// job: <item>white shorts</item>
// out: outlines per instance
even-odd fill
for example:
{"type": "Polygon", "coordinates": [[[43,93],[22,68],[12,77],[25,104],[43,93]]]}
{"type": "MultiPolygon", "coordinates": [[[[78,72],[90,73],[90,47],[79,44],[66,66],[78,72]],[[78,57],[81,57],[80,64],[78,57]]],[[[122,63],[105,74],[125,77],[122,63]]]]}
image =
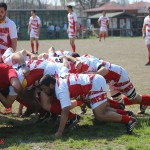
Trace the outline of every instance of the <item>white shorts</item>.
{"type": "Polygon", "coordinates": [[[106,85],[106,81],[105,80],[102,76],[98,75],[95,75],[94,79],[93,80],[92,89],[90,90],[89,97],[92,110],[93,109],[94,109],[100,105],[107,101],[106,85]]]}
{"type": "Polygon", "coordinates": [[[107,27],[100,27],[100,32],[107,32],[107,27]]]}
{"type": "Polygon", "coordinates": [[[12,59],[13,53],[13,49],[12,48],[8,48],[2,56],[2,59],[4,63],[10,66],[13,66],[12,59]]]}
{"type": "Polygon", "coordinates": [[[37,33],[31,30],[30,34],[30,38],[32,38],[39,39],[39,35],[37,31],[37,33]]]}
{"type": "Polygon", "coordinates": [[[145,37],[145,44],[148,45],[150,44],[150,35],[149,37],[145,37]]]}
{"type": "Polygon", "coordinates": [[[75,38],[77,36],[74,34],[68,34],[68,38],[71,39],[75,38]]]}
{"type": "Polygon", "coordinates": [[[113,96],[116,95],[118,93],[120,93],[128,97],[130,96],[135,89],[132,83],[131,83],[127,73],[126,73],[125,69],[122,68],[122,71],[121,76],[119,82],[113,85],[107,84],[109,85],[109,89],[112,97],[113,96]]]}

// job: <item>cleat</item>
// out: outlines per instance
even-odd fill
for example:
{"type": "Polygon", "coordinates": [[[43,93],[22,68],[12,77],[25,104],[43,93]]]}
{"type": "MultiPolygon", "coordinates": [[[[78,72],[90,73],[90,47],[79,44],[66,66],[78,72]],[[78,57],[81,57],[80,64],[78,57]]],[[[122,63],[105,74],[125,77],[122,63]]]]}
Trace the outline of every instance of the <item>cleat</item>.
{"type": "Polygon", "coordinates": [[[148,62],[144,65],[146,66],[150,65],[150,62],[148,62]]]}
{"type": "Polygon", "coordinates": [[[133,116],[131,119],[131,120],[127,125],[127,132],[130,136],[133,132],[133,130],[135,126],[138,122],[133,116]]]}
{"type": "Polygon", "coordinates": [[[66,126],[68,129],[72,129],[76,128],[80,120],[82,119],[81,116],[77,115],[74,115],[76,116],[72,119],[68,120],[68,121],[66,125],[66,126]]]}
{"type": "Polygon", "coordinates": [[[37,123],[47,122],[51,120],[51,113],[49,112],[45,112],[44,114],[40,114],[38,118],[37,123]]]}
{"type": "Polygon", "coordinates": [[[86,104],[82,104],[84,105],[80,106],[81,108],[81,113],[79,114],[85,114],[87,110],[86,108],[86,104]]]}
{"type": "Polygon", "coordinates": [[[21,118],[30,117],[30,115],[34,113],[32,110],[27,108],[25,112],[21,115],[21,118]]]}
{"type": "Polygon", "coordinates": [[[4,112],[2,113],[5,115],[12,114],[12,108],[5,108],[4,112]]]}
{"type": "Polygon", "coordinates": [[[120,109],[123,110],[125,109],[125,106],[122,102],[120,105],[120,109]]]}
{"type": "Polygon", "coordinates": [[[35,52],[35,54],[38,54],[38,52],[35,52]]]}
{"type": "Polygon", "coordinates": [[[140,112],[137,113],[139,114],[145,114],[145,112],[148,106],[140,105],[140,112]]]}
{"type": "Polygon", "coordinates": [[[135,116],[133,112],[131,111],[126,111],[128,112],[128,116],[134,117],[135,116]]]}

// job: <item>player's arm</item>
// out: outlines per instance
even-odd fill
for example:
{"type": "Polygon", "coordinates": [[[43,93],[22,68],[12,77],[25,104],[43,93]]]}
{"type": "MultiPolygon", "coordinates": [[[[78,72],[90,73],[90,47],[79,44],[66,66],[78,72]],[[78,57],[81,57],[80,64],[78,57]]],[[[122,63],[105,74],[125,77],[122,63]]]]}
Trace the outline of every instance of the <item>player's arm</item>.
{"type": "Polygon", "coordinates": [[[16,26],[14,22],[13,21],[9,27],[10,36],[11,42],[11,46],[15,53],[17,46],[17,31],[16,26]]]}
{"type": "Polygon", "coordinates": [[[66,106],[68,107],[65,107],[62,109],[60,122],[58,130],[55,134],[55,137],[59,137],[62,136],[65,126],[67,122],[70,110],[70,106],[66,106]]]}
{"type": "Polygon", "coordinates": [[[29,22],[28,29],[28,34],[30,34],[31,26],[31,24],[29,22]]]}
{"type": "Polygon", "coordinates": [[[4,97],[6,96],[2,96],[4,95],[0,92],[0,100],[4,107],[9,108],[11,107],[13,103],[16,99],[18,94],[15,92],[13,87],[11,85],[9,88],[9,92],[8,96],[4,97]]]}
{"type": "Polygon", "coordinates": [[[17,38],[13,38],[12,40],[11,38],[12,47],[15,53],[17,46],[17,38]]]}
{"type": "Polygon", "coordinates": [[[101,26],[101,20],[99,18],[98,21],[99,26],[101,26]]]}
{"type": "Polygon", "coordinates": [[[97,72],[97,74],[102,75],[100,76],[104,76],[108,74],[109,72],[110,71],[106,68],[102,66],[97,72]]]}
{"type": "Polygon", "coordinates": [[[18,95],[14,96],[9,95],[6,97],[4,97],[0,91],[0,100],[4,107],[6,108],[10,108],[15,100],[16,100],[17,96],[18,95]]]}
{"type": "Polygon", "coordinates": [[[144,22],[142,30],[143,38],[147,37],[146,36],[146,26],[144,22]]]}
{"type": "Polygon", "coordinates": [[[39,59],[46,59],[44,60],[48,59],[49,55],[47,53],[43,53],[39,55],[38,58],[39,59]]]}
{"type": "Polygon", "coordinates": [[[37,60],[37,56],[33,54],[27,50],[22,50],[19,52],[22,56],[23,54],[23,56],[26,61],[26,56],[29,56],[31,59],[36,60],[37,60]]]}

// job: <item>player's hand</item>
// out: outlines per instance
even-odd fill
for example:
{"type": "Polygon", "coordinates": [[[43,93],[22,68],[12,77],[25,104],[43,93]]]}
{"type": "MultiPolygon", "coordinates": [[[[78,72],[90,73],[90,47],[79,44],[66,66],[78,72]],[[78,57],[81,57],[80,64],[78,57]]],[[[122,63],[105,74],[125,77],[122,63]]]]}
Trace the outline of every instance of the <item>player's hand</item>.
{"type": "Polygon", "coordinates": [[[35,55],[31,55],[31,59],[33,60],[37,60],[39,58],[35,55]]]}
{"type": "Polygon", "coordinates": [[[146,34],[143,34],[143,38],[144,40],[146,36],[144,35],[146,34]]]}
{"type": "Polygon", "coordinates": [[[28,31],[28,36],[30,33],[30,31],[28,31]]]}
{"type": "Polygon", "coordinates": [[[61,134],[58,130],[55,134],[55,138],[60,138],[62,136],[62,132],[61,134]]]}
{"type": "Polygon", "coordinates": [[[67,33],[69,33],[69,29],[67,29],[67,33]]]}

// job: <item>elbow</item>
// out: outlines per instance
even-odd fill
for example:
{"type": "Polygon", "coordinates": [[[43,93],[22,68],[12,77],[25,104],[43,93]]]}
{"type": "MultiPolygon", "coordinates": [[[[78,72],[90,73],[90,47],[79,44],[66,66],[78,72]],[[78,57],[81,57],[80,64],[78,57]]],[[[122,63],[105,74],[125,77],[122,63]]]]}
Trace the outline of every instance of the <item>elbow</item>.
{"type": "Polygon", "coordinates": [[[69,114],[70,110],[70,106],[68,106],[62,109],[62,113],[66,115],[67,117],[69,114]]]}

